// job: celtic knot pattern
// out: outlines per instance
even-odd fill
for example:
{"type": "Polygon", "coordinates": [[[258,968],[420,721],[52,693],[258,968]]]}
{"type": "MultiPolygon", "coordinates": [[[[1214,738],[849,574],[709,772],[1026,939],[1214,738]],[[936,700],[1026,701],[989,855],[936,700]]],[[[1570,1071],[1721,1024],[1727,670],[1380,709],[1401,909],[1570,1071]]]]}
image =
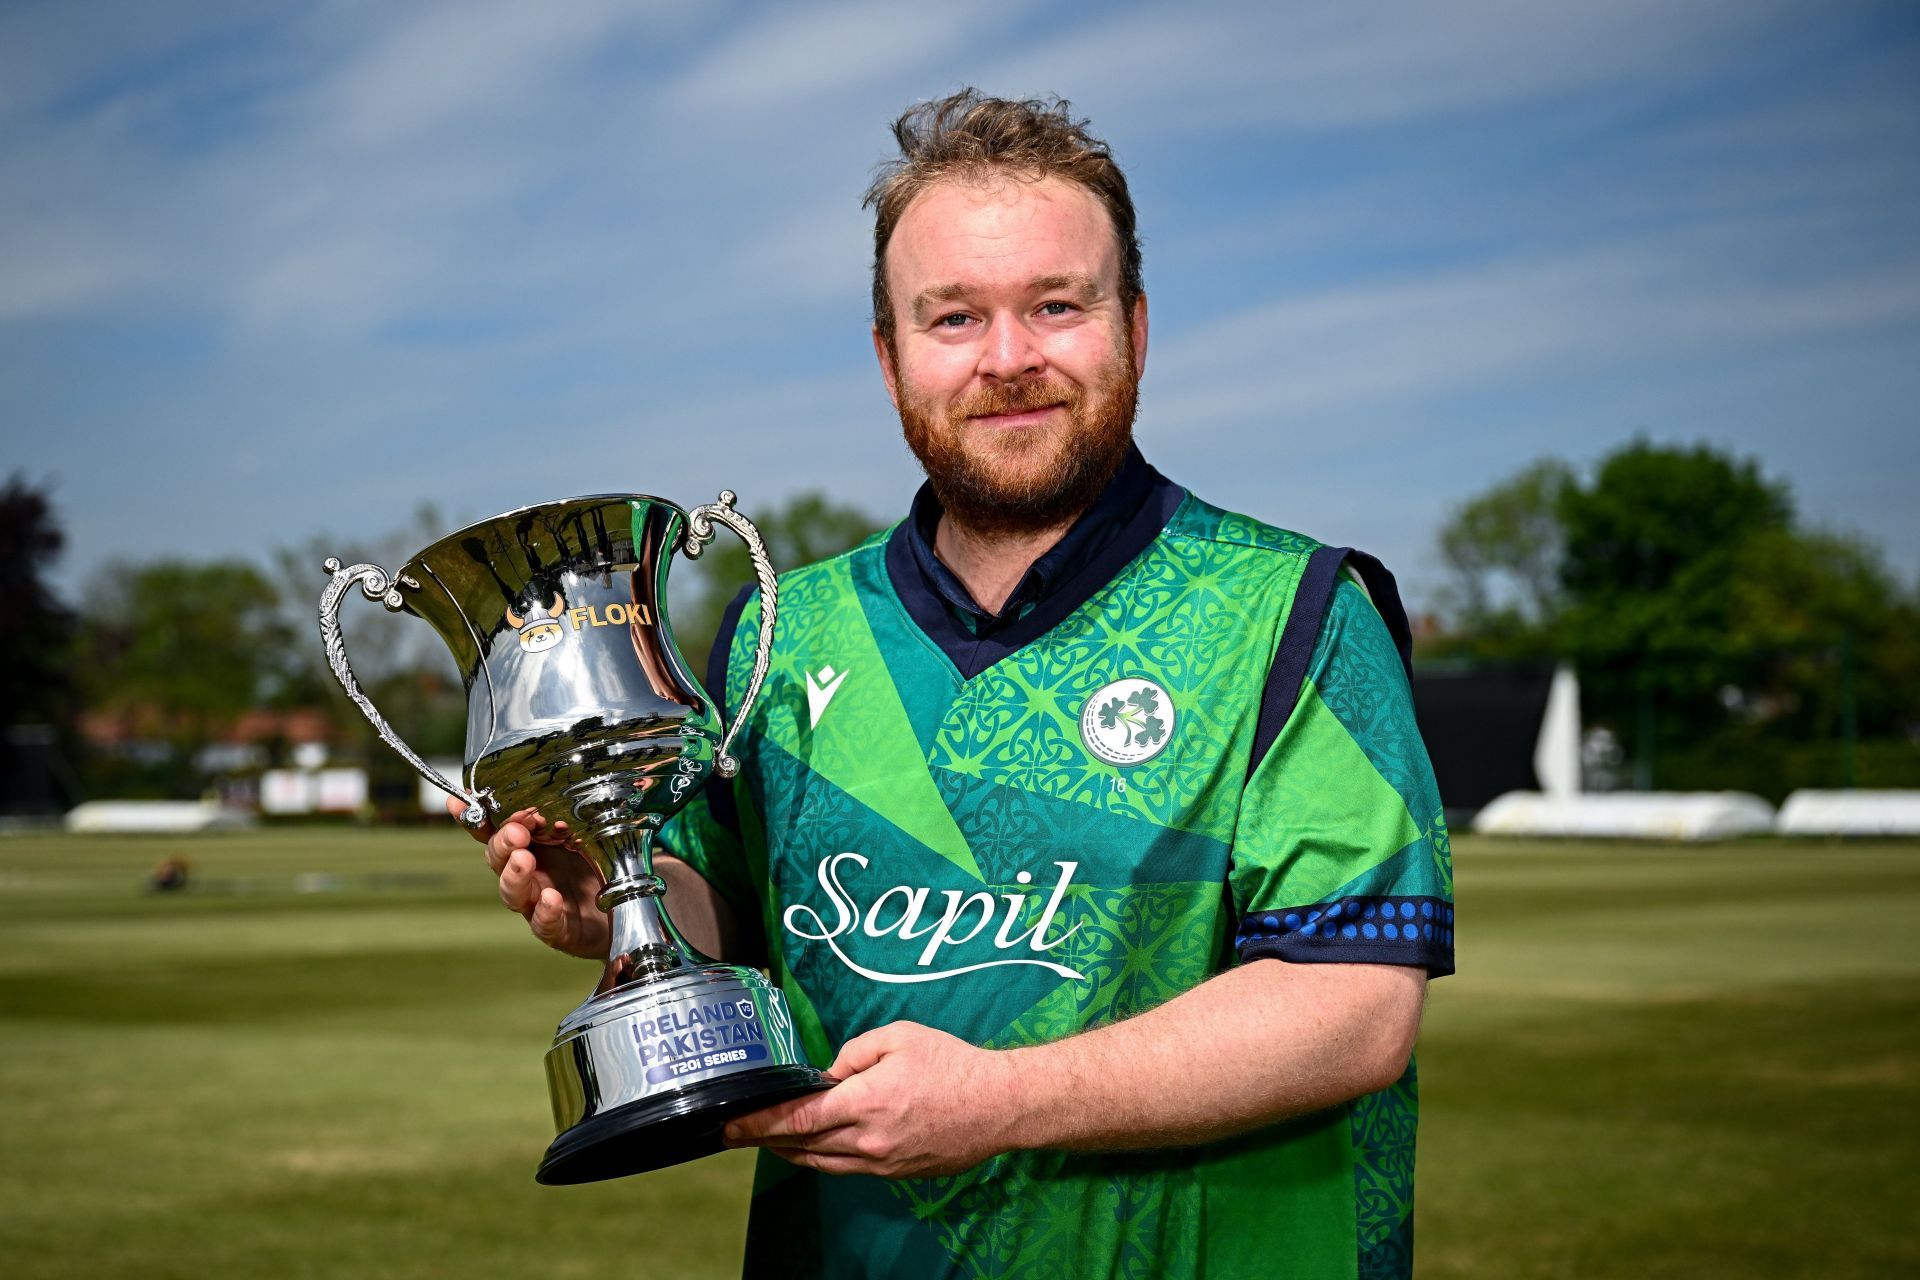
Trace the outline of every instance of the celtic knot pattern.
{"type": "MultiPolygon", "coordinates": [[[[1232,833],[1254,717],[1281,623],[1304,561],[1298,554],[1247,555],[1253,545],[1293,554],[1318,544],[1188,499],[1158,540],[1112,583],[1046,636],[996,664],[966,685],[935,739],[930,761],[934,767],[1156,823],[1226,838],[1232,833]],[[1168,747],[1146,766],[1124,771],[1093,756],[1080,737],[1079,717],[1089,697],[1107,684],[1128,677],[1147,677],[1168,691],[1179,716],[1168,747]]],[[[1141,701],[1097,709],[1107,728],[1125,725],[1131,741],[1165,732],[1164,708],[1141,701]]]]}
{"type": "Polygon", "coordinates": [[[1357,586],[1343,580],[1336,591],[1309,672],[1321,699],[1364,750],[1382,776],[1396,789],[1413,815],[1436,813],[1439,804],[1428,757],[1413,716],[1405,713],[1408,696],[1404,667],[1385,624],[1357,586]],[[1338,649],[1339,663],[1329,662],[1329,655],[1338,649]]]}
{"type": "Polygon", "coordinates": [[[1417,1076],[1411,1063],[1401,1079],[1387,1089],[1363,1097],[1351,1104],[1350,1120],[1354,1158],[1356,1204],[1363,1275],[1404,1276],[1410,1260],[1417,1111],[1417,1076]]]}
{"type": "MultiPolygon", "coordinates": [[[[1232,919],[1221,897],[1230,858],[1238,858],[1253,724],[1279,635],[1312,540],[1187,499],[1159,539],[1053,630],[964,683],[937,651],[896,629],[907,614],[885,585],[880,538],[841,558],[781,576],[781,633],[763,696],[742,739],[753,813],[742,812],[752,873],[776,936],[787,904],[810,904],[822,929],[848,923],[837,943],[868,971],[898,975],[916,962],[883,963],[913,888],[924,887],[930,910],[946,896],[981,895],[1016,939],[1045,923],[1046,956],[1079,979],[1005,968],[915,987],[854,976],[832,948],[787,942],[775,964],[790,966],[795,1017],[812,1053],[893,1018],[914,1018],[999,1048],[1046,1042],[1147,1010],[1195,986],[1218,968],[1235,925],[1291,935],[1287,918],[1232,919]],[[853,654],[858,663],[829,715],[810,717],[808,672],[845,671],[853,654]],[[1158,752],[1133,764],[1111,765],[1088,750],[1082,718],[1119,741],[1158,752]],[[820,881],[821,861],[850,850],[868,861],[847,868],[845,902],[832,901],[820,881]],[[898,781],[925,766],[934,783],[924,802],[898,781]],[[879,892],[893,892],[885,916],[851,914],[874,909],[879,892]],[[943,831],[964,847],[958,859],[943,851],[943,831]]],[[[1306,1137],[1259,1133],[1227,1155],[1213,1148],[1113,1154],[1010,1152],[956,1177],[887,1182],[849,1190],[846,1182],[781,1171],[794,1195],[756,1197],[755,1232],[846,1211],[886,1220],[887,1246],[932,1275],[1054,1278],[1095,1274],[1177,1279],[1203,1272],[1207,1214],[1226,1213],[1225,1179],[1352,1155],[1358,1235],[1321,1240],[1375,1276],[1402,1273],[1410,1234],[1414,1100],[1411,1074],[1391,1090],[1325,1116],[1306,1137]]],[[[1333,858],[1327,894],[1297,898],[1348,920],[1347,896],[1367,894],[1354,919],[1357,938],[1444,924],[1429,888],[1387,883],[1338,892],[1347,876],[1333,858]]],[[[1370,691],[1333,680],[1335,711],[1391,754],[1402,734],[1370,691]]],[[[750,603],[733,640],[730,687],[738,697],[758,616],[750,603]]],[[[946,953],[952,963],[997,958],[991,929],[946,953]]],[[[1436,799],[1409,811],[1435,815],[1423,833],[1444,861],[1445,834],[1436,799]]],[[[1410,829],[1393,845],[1427,862],[1410,829]]],[[[1354,685],[1379,675],[1371,650],[1354,685]]],[[[1286,783],[1330,784],[1308,768],[1286,783]]],[[[1361,753],[1348,742],[1349,754],[1326,765],[1349,769],[1361,753]]],[[[1299,876],[1299,868],[1269,867],[1276,881],[1299,876]]]]}

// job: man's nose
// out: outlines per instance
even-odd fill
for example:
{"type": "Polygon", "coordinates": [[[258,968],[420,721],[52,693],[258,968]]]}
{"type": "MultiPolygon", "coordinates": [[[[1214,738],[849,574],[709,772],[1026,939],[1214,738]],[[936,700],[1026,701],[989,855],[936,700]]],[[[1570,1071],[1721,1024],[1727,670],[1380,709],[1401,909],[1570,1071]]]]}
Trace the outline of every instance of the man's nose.
{"type": "Polygon", "coordinates": [[[1036,336],[1029,327],[1015,319],[1003,316],[994,318],[987,327],[979,368],[980,374],[1001,381],[1013,381],[1042,372],[1046,365],[1044,353],[1036,336]]]}

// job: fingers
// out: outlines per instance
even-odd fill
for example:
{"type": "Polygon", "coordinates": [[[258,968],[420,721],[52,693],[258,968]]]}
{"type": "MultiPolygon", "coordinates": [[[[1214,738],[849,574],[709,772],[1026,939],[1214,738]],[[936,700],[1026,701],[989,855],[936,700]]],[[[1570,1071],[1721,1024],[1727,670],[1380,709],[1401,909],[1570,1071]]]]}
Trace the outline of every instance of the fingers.
{"type": "Polygon", "coordinates": [[[566,910],[564,896],[555,888],[549,886],[540,890],[527,917],[531,930],[538,941],[551,948],[564,951],[572,951],[577,941],[578,926],[576,918],[566,910]]]}
{"type": "Polygon", "coordinates": [[[487,858],[490,869],[499,874],[514,851],[535,845],[565,847],[571,838],[568,824],[564,821],[548,822],[537,810],[529,808],[515,812],[496,829],[490,827],[485,837],[487,858]]]}
{"type": "Polygon", "coordinates": [[[486,858],[490,869],[496,874],[502,874],[515,853],[530,849],[532,832],[517,816],[505,822],[486,842],[486,858]]]}
{"type": "Polygon", "coordinates": [[[765,1148],[790,1163],[834,1175],[863,1174],[870,1176],[900,1176],[892,1145],[868,1127],[856,1124],[843,1126],[817,1135],[781,1140],[796,1145],[769,1145],[765,1148]]]}
{"type": "MultiPolygon", "coordinates": [[[[485,844],[484,856],[490,870],[498,877],[498,894],[503,905],[526,919],[538,942],[572,955],[604,959],[607,941],[607,920],[594,903],[600,879],[583,857],[566,821],[549,821],[536,809],[529,807],[514,812],[498,824],[463,828],[485,844]]],[[[448,813],[458,820],[467,807],[460,799],[449,797],[448,813]]]]}
{"type": "Polygon", "coordinates": [[[872,1160],[875,1156],[870,1128],[858,1125],[845,1125],[816,1134],[796,1135],[776,1139],[766,1144],[772,1151],[803,1152],[815,1155],[854,1157],[863,1160],[872,1160]]]}
{"type": "Polygon", "coordinates": [[[523,846],[513,850],[499,868],[498,892],[502,903],[510,910],[528,917],[544,891],[554,891],[564,903],[566,895],[553,875],[542,864],[538,855],[530,848],[523,846]]]}
{"type": "Polygon", "coordinates": [[[874,1066],[895,1047],[894,1023],[857,1036],[845,1043],[826,1073],[839,1080],[844,1080],[874,1066]]]}
{"type": "Polygon", "coordinates": [[[807,1147],[817,1146],[819,1136],[848,1124],[853,1119],[844,1103],[834,1100],[842,1091],[837,1088],[780,1103],[736,1118],[725,1126],[724,1139],[731,1145],[773,1146],[776,1139],[805,1138],[807,1147]]]}
{"type": "Polygon", "coordinates": [[[605,960],[608,941],[608,921],[595,902],[600,882],[598,873],[582,855],[563,822],[547,823],[536,810],[524,809],[506,819],[487,841],[486,861],[497,877],[497,895],[504,906],[525,918],[538,942],[571,955],[605,960]]]}
{"type": "Polygon", "coordinates": [[[769,1149],[772,1153],[793,1164],[832,1175],[866,1174],[875,1175],[876,1171],[871,1161],[859,1157],[844,1155],[824,1154],[808,1150],[775,1147],[769,1149]]]}
{"type": "Polygon", "coordinates": [[[551,843],[553,839],[541,840],[542,835],[556,838],[563,835],[566,823],[555,824],[551,832],[546,831],[546,823],[538,811],[530,808],[520,810],[513,814],[496,829],[492,829],[486,841],[488,866],[497,874],[503,870],[506,862],[516,850],[526,849],[536,842],[551,843]]]}

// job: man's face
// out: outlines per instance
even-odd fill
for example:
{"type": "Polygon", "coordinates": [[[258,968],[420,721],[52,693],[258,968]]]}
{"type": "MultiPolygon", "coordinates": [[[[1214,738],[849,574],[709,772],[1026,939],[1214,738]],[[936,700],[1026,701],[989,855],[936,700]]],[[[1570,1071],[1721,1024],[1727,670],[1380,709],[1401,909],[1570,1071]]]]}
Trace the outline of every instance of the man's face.
{"type": "Polygon", "coordinates": [[[907,438],[950,516],[975,534],[1002,535],[1042,530],[1068,521],[1093,500],[1126,454],[1147,338],[1145,299],[1136,300],[1131,316],[1121,307],[1119,244],[1109,216],[1094,195],[1070,181],[999,178],[939,182],[913,200],[896,226],[885,261],[896,326],[891,345],[875,333],[876,351],[907,438]]]}

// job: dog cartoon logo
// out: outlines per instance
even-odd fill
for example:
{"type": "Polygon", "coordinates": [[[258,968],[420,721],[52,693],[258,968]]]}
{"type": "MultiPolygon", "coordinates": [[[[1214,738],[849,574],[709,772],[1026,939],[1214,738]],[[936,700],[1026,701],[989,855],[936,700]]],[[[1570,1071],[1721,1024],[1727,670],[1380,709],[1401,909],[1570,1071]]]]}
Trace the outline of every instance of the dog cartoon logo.
{"type": "Polygon", "coordinates": [[[506,621],[517,631],[519,643],[524,651],[530,653],[542,652],[558,644],[563,634],[561,619],[567,609],[564,598],[557,590],[545,617],[522,618],[510,609],[505,612],[506,621]]]}

